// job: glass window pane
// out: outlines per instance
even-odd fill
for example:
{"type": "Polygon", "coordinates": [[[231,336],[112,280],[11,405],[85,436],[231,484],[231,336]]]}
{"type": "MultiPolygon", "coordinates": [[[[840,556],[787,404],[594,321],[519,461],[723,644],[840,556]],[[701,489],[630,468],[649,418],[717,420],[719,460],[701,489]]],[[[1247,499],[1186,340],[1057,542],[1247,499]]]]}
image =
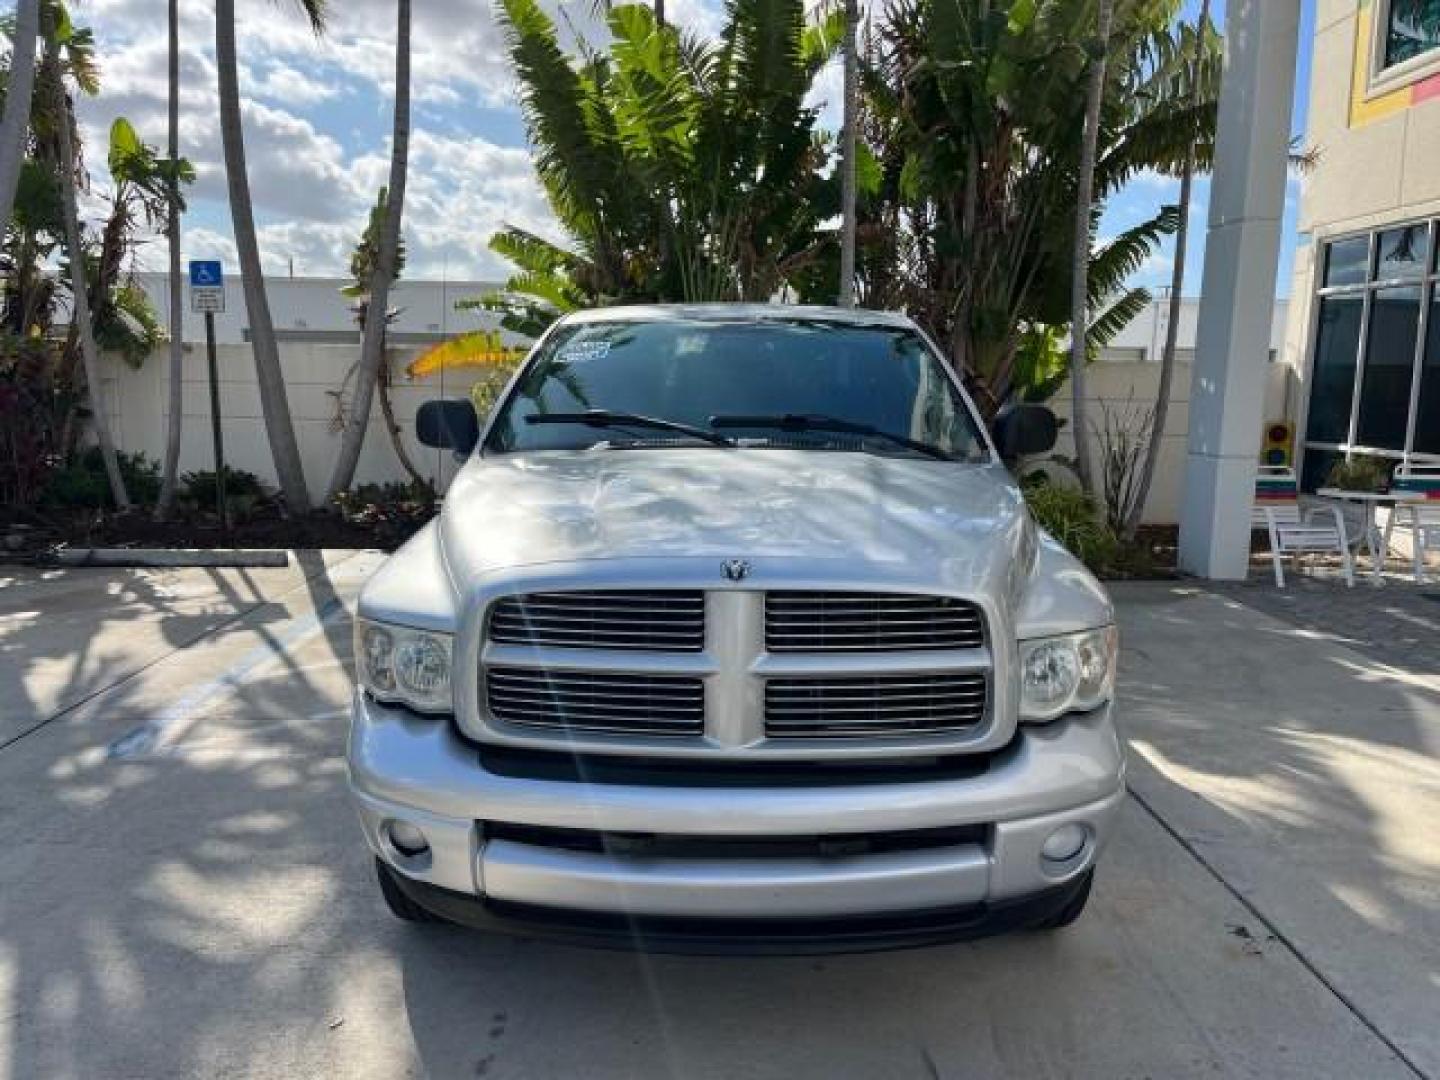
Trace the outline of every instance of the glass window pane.
{"type": "Polygon", "coordinates": [[[1354,295],[1324,297],[1321,301],[1314,364],[1312,369],[1310,406],[1306,437],[1311,441],[1342,443],[1347,441],[1363,309],[1362,297],[1354,295]]]}
{"type": "Polygon", "coordinates": [[[1422,290],[1418,286],[1378,290],[1373,295],[1362,385],[1357,443],[1364,446],[1396,450],[1403,450],[1407,424],[1422,290]]]}
{"type": "Polygon", "coordinates": [[[1423,453],[1440,454],[1440,291],[1432,296],[1426,335],[1426,351],[1421,378],[1419,409],[1413,450],[1423,453]]]}
{"type": "MultiPolygon", "coordinates": [[[[617,423],[611,427],[533,422],[528,417],[596,409],[632,413],[708,429],[714,416],[745,417],[811,414],[837,418],[922,442],[958,457],[979,459],[985,450],[962,397],[924,341],[913,332],[899,328],[833,323],[670,318],[656,321],[600,321],[571,324],[550,337],[528,367],[492,430],[490,447],[504,452],[587,448],[606,441],[672,437],[664,432],[617,423]]],[[[790,432],[764,421],[728,429],[727,434],[820,449],[855,449],[870,442],[836,431],[790,432]]],[[[886,452],[910,453],[876,442],[886,452]]]]}
{"type": "Polygon", "coordinates": [[[1440,0],[1390,0],[1385,48],[1385,66],[1392,66],[1413,58],[1440,46],[1440,0]]]}
{"type": "Polygon", "coordinates": [[[1368,235],[1335,242],[1327,245],[1324,286],[1352,285],[1364,282],[1368,276],[1368,266],[1369,240],[1368,235]]]}
{"type": "Polygon", "coordinates": [[[1428,225],[1416,224],[1380,233],[1378,237],[1379,253],[1375,276],[1381,280],[1418,278],[1424,276],[1428,243],[1428,225]]]}

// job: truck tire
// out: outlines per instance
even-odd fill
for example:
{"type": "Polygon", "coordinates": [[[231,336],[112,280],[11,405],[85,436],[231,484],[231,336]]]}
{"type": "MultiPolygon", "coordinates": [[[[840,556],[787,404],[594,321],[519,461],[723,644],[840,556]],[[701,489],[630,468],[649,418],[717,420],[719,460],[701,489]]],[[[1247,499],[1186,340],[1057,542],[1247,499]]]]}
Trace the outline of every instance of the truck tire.
{"type": "Polygon", "coordinates": [[[1093,883],[1094,870],[1090,869],[1084,876],[1081,886],[1071,899],[1059,910],[1035,926],[1035,929],[1047,931],[1062,929],[1074,923],[1084,911],[1090,895],[1093,883]]]}
{"type": "Polygon", "coordinates": [[[433,923],[442,921],[441,919],[416,903],[405,893],[395,881],[392,873],[377,857],[375,864],[382,895],[391,914],[402,921],[416,923],[433,923]]]}

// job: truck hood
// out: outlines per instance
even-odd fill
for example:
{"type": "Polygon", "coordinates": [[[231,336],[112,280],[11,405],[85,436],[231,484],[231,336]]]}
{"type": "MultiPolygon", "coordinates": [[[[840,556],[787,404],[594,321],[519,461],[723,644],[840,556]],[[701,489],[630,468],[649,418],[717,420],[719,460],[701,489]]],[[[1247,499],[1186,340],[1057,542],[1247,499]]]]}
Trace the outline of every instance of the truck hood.
{"type": "Polygon", "coordinates": [[[932,577],[942,568],[974,582],[1013,567],[1022,548],[1026,517],[1018,490],[1004,467],[856,453],[759,448],[728,450],[709,447],[541,452],[474,458],[461,471],[448,491],[439,525],[445,561],[456,584],[493,571],[544,563],[674,556],[861,560],[873,564],[895,564],[932,577]]]}

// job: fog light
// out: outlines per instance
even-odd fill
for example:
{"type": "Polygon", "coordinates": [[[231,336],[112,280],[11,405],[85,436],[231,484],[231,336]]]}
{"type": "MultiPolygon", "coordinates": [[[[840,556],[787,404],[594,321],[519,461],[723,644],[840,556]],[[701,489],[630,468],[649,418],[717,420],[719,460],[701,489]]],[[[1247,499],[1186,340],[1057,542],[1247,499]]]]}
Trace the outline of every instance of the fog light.
{"type": "Polygon", "coordinates": [[[1081,854],[1088,840],[1088,832],[1083,825],[1069,823],[1054,830],[1044,842],[1041,853],[1044,859],[1051,862],[1060,863],[1069,861],[1081,854]]]}
{"type": "Polygon", "coordinates": [[[400,821],[391,821],[387,827],[388,838],[393,847],[404,856],[413,858],[426,852],[429,846],[424,834],[416,826],[400,821]]]}

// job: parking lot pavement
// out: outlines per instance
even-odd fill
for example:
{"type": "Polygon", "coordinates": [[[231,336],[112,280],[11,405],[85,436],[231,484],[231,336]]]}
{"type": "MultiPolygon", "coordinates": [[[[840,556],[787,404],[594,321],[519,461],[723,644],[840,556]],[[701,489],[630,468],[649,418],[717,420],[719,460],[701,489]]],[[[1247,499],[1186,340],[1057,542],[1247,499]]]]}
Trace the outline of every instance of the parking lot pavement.
{"type": "MultiPolygon", "coordinates": [[[[1307,941],[1283,900],[1254,888],[1269,870],[1252,860],[1231,872],[1163,796],[1186,747],[1159,720],[1166,695],[1164,650],[1195,646],[1169,623],[1176,597],[1121,597],[1125,622],[1156,630],[1133,638],[1152,668],[1133,665],[1126,686],[1139,701],[1137,748],[1155,815],[1128,801],[1088,913],[1074,929],[903,953],[815,960],[642,957],[497,938],[455,928],[403,926],[385,914],[343,787],[350,602],[378,556],[310,558],[307,566],[231,599],[206,571],[166,572],[181,601],[154,597],[147,578],[77,570],[0,591],[0,652],[6,665],[8,743],[0,753],[0,813],[11,847],[0,867],[0,1077],[337,1076],[574,1077],[1417,1076],[1392,1049],[1398,1015],[1343,991],[1335,972],[1270,934],[1307,941]],[[50,590],[69,600],[63,628],[13,613],[50,610],[50,590]],[[167,617],[186,630],[168,637],[167,617]]],[[[1296,835],[1329,828],[1405,845],[1345,802],[1316,802],[1310,822],[1283,821],[1296,835]]],[[[1385,918],[1426,894],[1387,895],[1402,885],[1382,872],[1378,857],[1365,896],[1385,918]]],[[[1188,798],[1234,814],[1233,805],[1198,782],[1188,798]]],[[[1325,865],[1307,865],[1314,886],[1325,865]]],[[[1225,689],[1216,671],[1210,698],[1225,689]]]]}

